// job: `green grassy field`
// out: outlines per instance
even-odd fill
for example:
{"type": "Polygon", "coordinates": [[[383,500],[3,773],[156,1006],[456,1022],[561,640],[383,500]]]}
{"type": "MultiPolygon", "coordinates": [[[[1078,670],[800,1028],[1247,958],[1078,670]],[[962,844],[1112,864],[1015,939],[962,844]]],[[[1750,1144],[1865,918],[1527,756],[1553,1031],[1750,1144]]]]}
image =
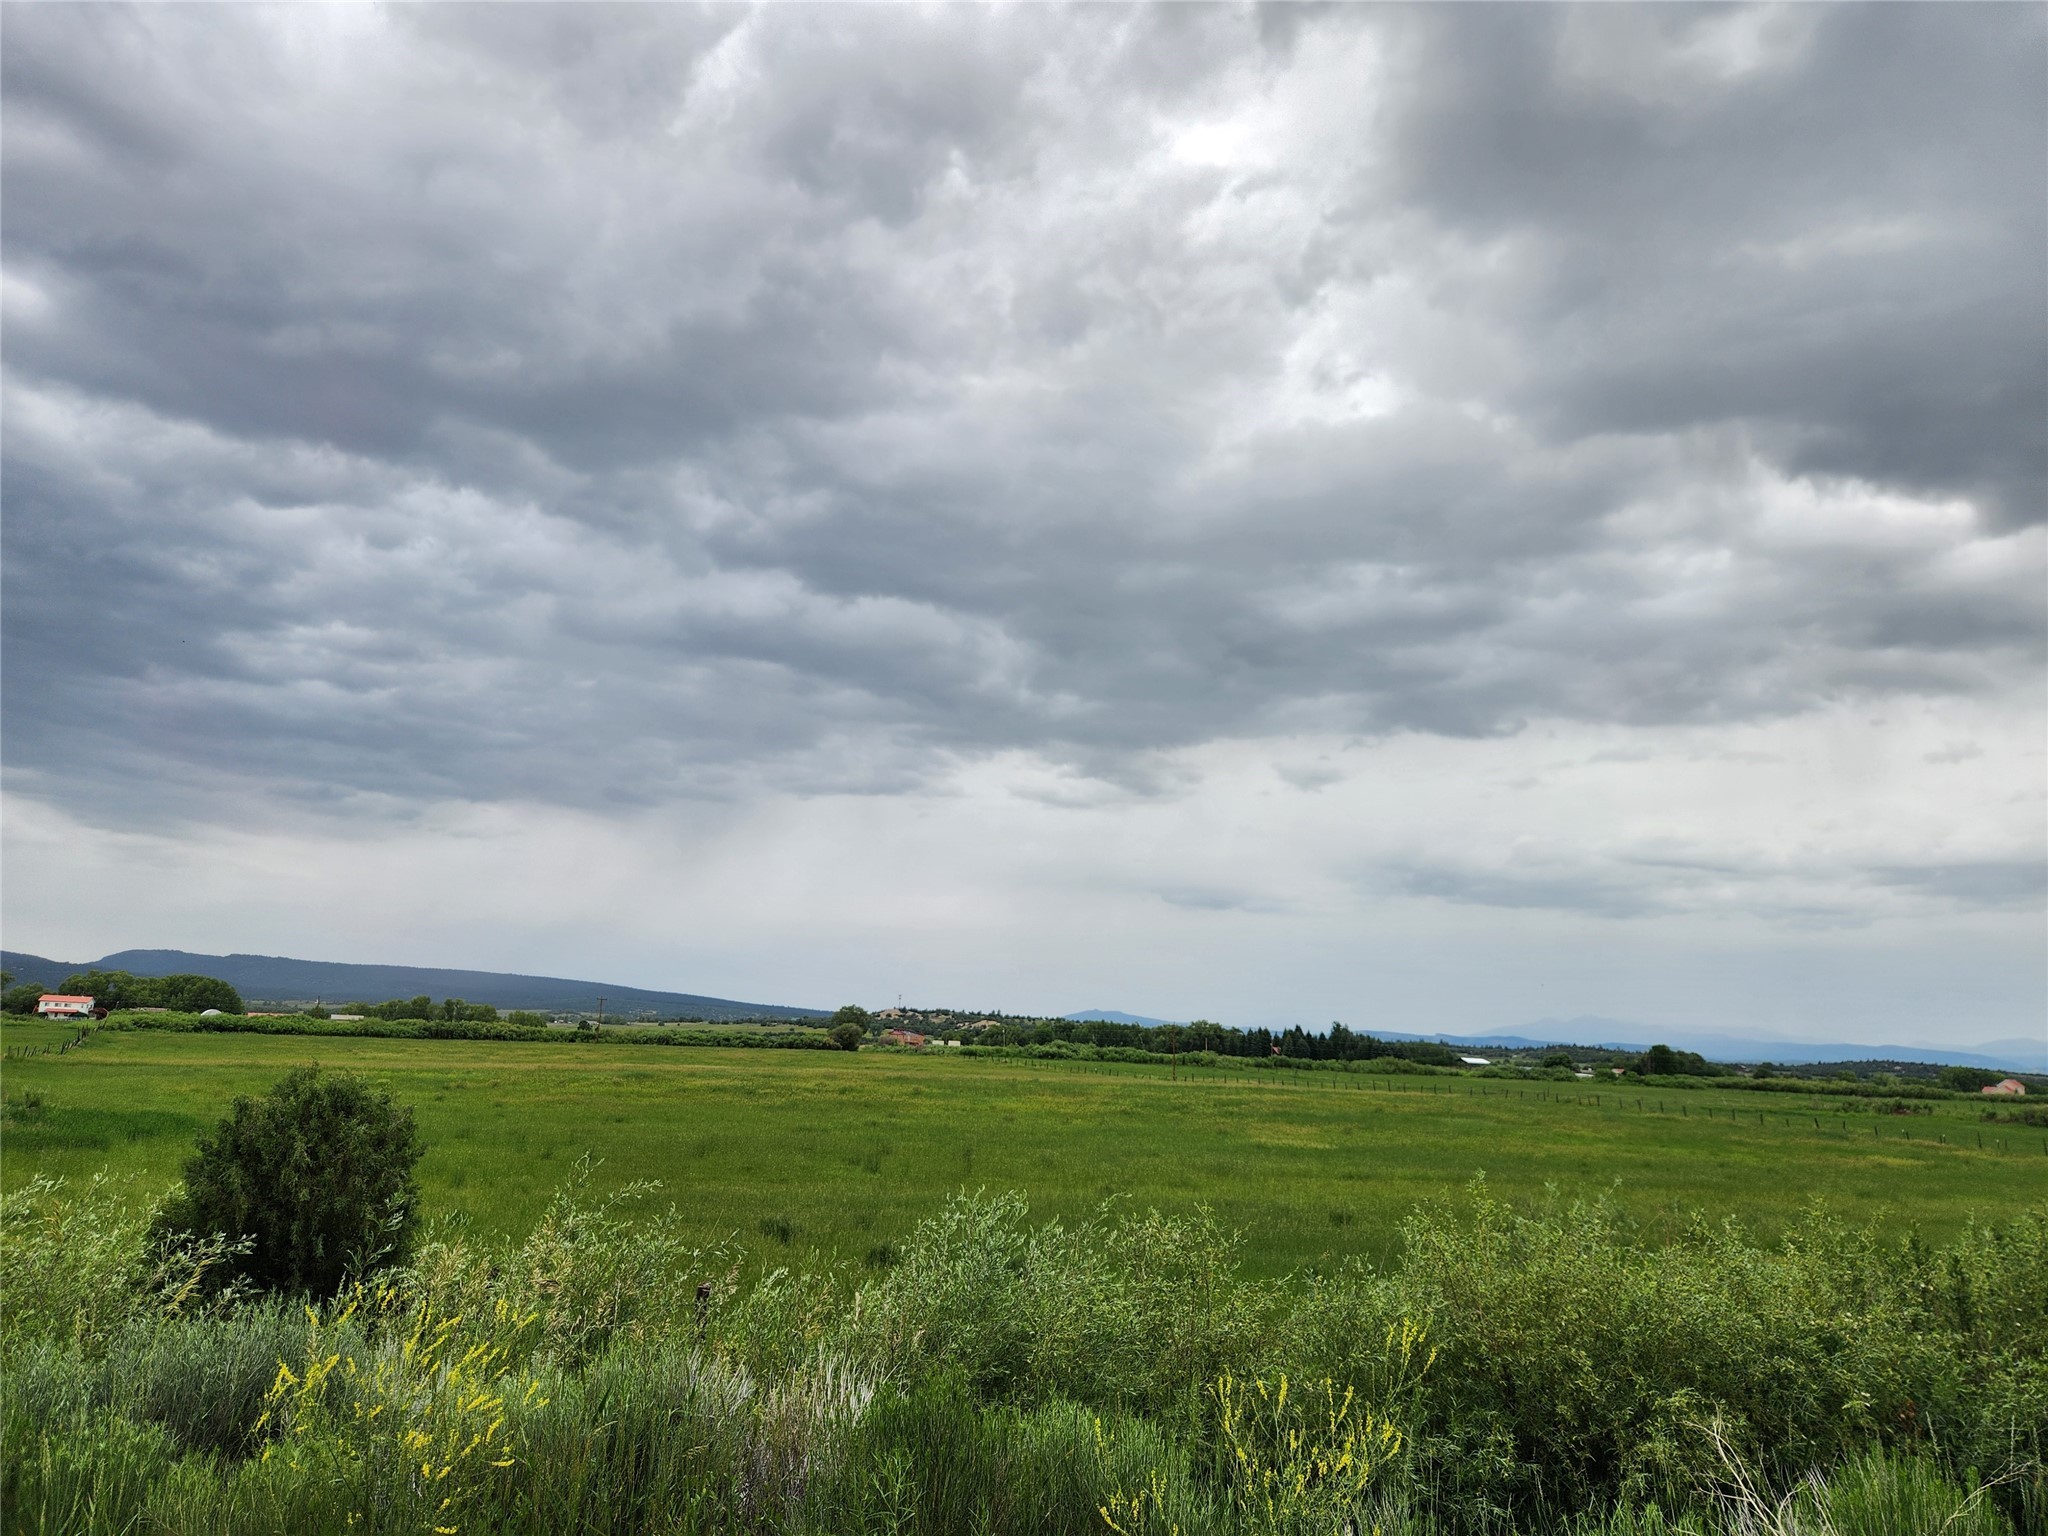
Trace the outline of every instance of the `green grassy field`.
{"type": "Polygon", "coordinates": [[[57,1046],[79,1034],[80,1025],[72,1021],[35,1018],[8,1018],[0,1029],[0,1038],[6,1049],[28,1049],[57,1046]]]}
{"type": "MultiPolygon", "coordinates": [[[[523,1233],[584,1152],[603,1160],[600,1184],[653,1178],[707,1240],[736,1232],[756,1246],[835,1251],[855,1259],[904,1233],[959,1188],[1022,1189],[1040,1214],[1078,1218],[1112,1195],[1173,1211],[1204,1202],[1245,1233],[1251,1267],[1270,1274],[1351,1252],[1385,1255],[1406,1212],[1483,1172],[1494,1190],[1523,1199],[1614,1192],[1633,1217],[1660,1231],[1696,1212],[1736,1217],[1767,1234],[1817,1197],[1845,1216],[1950,1235],[1970,1213],[1993,1216],[2048,1199],[2048,1139],[2038,1128],[1984,1124],[1975,1102],[1941,1102],[1931,1116],[1877,1114],[1871,1101],[1717,1091],[1637,1092],[1606,1083],[1561,1084],[1259,1072],[1083,1065],[925,1055],[350,1039],[106,1031],[75,1051],[6,1063],[6,1095],[41,1094],[44,1108],[0,1131],[0,1177],[10,1189],[43,1172],[80,1178],[106,1167],[152,1192],[173,1179],[194,1138],[238,1094],[258,1091],[307,1060],[363,1072],[415,1107],[428,1150],[419,1171],[429,1211],[462,1209],[485,1231],[523,1233]]],[[[33,1024],[6,1029],[8,1047],[30,1042],[33,1024]]]]}

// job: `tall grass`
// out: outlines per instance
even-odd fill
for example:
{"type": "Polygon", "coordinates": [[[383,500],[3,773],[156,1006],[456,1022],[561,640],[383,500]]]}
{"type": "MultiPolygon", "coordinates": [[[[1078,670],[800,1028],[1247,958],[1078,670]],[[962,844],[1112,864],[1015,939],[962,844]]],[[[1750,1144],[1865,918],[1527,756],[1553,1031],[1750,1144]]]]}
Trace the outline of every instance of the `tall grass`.
{"type": "Polygon", "coordinates": [[[2,1125],[8,1187],[41,1171],[83,1182],[107,1165],[149,1184],[174,1180],[194,1140],[241,1093],[259,1092],[309,1058],[368,1074],[412,1103],[430,1149],[419,1170],[426,1210],[466,1209],[491,1239],[527,1236],[580,1151],[610,1159],[600,1178],[658,1177],[683,1190],[681,1235],[706,1247],[737,1231],[760,1249],[760,1220],[787,1220],[792,1243],[777,1259],[795,1266],[902,1245],[910,1229],[959,1187],[1029,1188],[1035,1212],[1084,1222],[1107,1191],[1129,1191],[1134,1207],[1186,1213],[1194,1197],[1210,1201],[1223,1227],[1243,1232],[1246,1271],[1275,1278],[1350,1251],[1392,1258],[1402,1221],[1418,1202],[1487,1168],[1501,1193],[1530,1200],[1561,1178],[1593,1189],[1624,1176],[1633,1208],[1668,1230],[1687,1203],[1737,1213],[1774,1237],[1798,1217],[1804,1187],[1838,1190],[1844,1214],[1953,1240],[1972,1207],[2001,1213],[2048,1201],[2048,1143],[2036,1129],[1982,1124],[1978,1104],[1940,1103],[1932,1120],[1833,1112],[1843,1102],[1723,1091],[1583,1091],[1589,1086],[1266,1071],[1183,1073],[1176,1084],[1160,1069],[873,1053],[649,1050],[624,1045],[555,1050],[465,1041],[341,1039],[107,1031],[85,1052],[10,1068],[8,1094],[43,1093],[47,1106],[38,1125],[2,1125]]]}
{"type": "Polygon", "coordinates": [[[2048,1401],[2048,1211],[2033,1211],[1938,1247],[1847,1229],[1816,1211],[1781,1243],[1702,1221],[1671,1241],[1645,1242],[1604,1203],[1513,1209],[1483,1189],[1415,1214],[1389,1264],[1346,1263],[1282,1283],[1246,1278],[1236,1237],[1206,1214],[1174,1218],[1110,1205],[1080,1223],[1035,1222],[1020,1196],[961,1196],[931,1214],[886,1267],[775,1268],[783,1246],[699,1248],[646,1187],[601,1197],[583,1167],[522,1241],[489,1243],[453,1221],[431,1229],[409,1266],[335,1298],[291,1303],[214,1292],[203,1282],[218,1248],[150,1254],[145,1221],[113,1184],[33,1184],[0,1208],[0,1504],[8,1531],[786,1533],[1364,1533],[1392,1536],[2042,1536],[2048,1401]]]}

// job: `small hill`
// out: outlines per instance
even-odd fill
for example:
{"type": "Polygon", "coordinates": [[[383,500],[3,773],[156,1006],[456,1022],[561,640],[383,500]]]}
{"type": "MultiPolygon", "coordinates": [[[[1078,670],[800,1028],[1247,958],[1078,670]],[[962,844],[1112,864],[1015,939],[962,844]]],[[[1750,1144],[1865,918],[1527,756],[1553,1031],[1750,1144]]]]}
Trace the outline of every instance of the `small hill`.
{"type": "Polygon", "coordinates": [[[74,964],[18,952],[0,950],[0,965],[22,981],[56,985],[68,975],[93,968],[125,970],[142,977],[194,972],[228,981],[250,1005],[377,1001],[418,996],[455,997],[500,1008],[573,1013],[594,1012],[602,995],[606,1014],[624,1016],[650,1011],[660,1016],[711,1020],[815,1018],[827,1011],[633,987],[597,981],[472,970],[327,962],[247,954],[213,955],[162,949],[133,949],[74,964]]]}
{"type": "Polygon", "coordinates": [[[49,959],[24,952],[0,951],[0,966],[15,979],[10,984],[37,984],[45,986],[57,986],[68,976],[89,967],[49,959]]]}

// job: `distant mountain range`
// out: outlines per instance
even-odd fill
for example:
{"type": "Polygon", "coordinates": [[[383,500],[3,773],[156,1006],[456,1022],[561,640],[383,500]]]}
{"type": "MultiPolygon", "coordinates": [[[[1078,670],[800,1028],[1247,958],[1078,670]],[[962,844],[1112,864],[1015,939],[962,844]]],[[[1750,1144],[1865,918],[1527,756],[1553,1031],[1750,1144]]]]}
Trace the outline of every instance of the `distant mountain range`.
{"type": "Polygon", "coordinates": [[[1659,1041],[1724,1062],[1753,1063],[1763,1061],[1795,1065],[1824,1062],[1884,1060],[2037,1072],[2048,1071],[2048,1032],[2034,1039],[2012,1038],[1982,1042],[1969,1050],[1914,1044],[1827,1043],[1784,1039],[1768,1035],[1749,1035],[1683,1030],[1659,1031],[1651,1026],[1591,1016],[1561,1020],[1545,1018],[1520,1027],[1517,1036],[1472,1037],[1474,1043],[1493,1043],[1510,1048],[1523,1036],[1536,1037],[1527,1043],[1580,1043],[1639,1050],[1659,1041]]]}
{"type": "MultiPolygon", "coordinates": [[[[1519,1027],[1512,1033],[1460,1034],[1419,1034],[1368,1026],[1354,1026],[1384,1039],[1513,1050],[1559,1045],[1580,1045],[1638,1052],[1660,1042],[1723,1062],[1799,1065],[1825,1062],[1878,1060],[1978,1067],[2007,1071],[2048,1072],[2048,1033],[2037,1039],[2014,1038],[1984,1042],[1972,1050],[1897,1044],[1827,1043],[1685,1030],[1661,1030],[1651,1026],[1595,1016],[1580,1016],[1568,1019],[1544,1018],[1519,1027]]],[[[1073,1021],[1102,1021],[1153,1026],[1177,1022],[1098,1008],[1064,1016],[1073,1021]]]]}
{"type": "Polygon", "coordinates": [[[455,997],[504,1009],[584,1013],[596,1011],[601,995],[606,1013],[624,1016],[651,1010],[661,1016],[711,1020],[816,1018],[824,1014],[819,1010],[645,989],[594,981],[469,970],[324,962],[247,954],[211,955],[172,950],[136,949],[74,964],[14,951],[0,951],[0,965],[22,982],[58,985],[69,975],[93,969],[124,970],[141,977],[195,972],[231,983],[251,1005],[377,1001],[418,996],[455,997]]]}

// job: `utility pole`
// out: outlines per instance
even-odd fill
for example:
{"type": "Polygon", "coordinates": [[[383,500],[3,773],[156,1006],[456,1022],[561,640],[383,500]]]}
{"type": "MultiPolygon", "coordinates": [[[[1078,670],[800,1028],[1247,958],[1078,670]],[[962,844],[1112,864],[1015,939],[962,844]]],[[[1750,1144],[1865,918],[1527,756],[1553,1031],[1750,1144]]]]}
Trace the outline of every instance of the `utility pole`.
{"type": "Polygon", "coordinates": [[[605,997],[601,994],[598,998],[597,1019],[597,1027],[601,1030],[604,1020],[604,1013],[605,997]]]}

